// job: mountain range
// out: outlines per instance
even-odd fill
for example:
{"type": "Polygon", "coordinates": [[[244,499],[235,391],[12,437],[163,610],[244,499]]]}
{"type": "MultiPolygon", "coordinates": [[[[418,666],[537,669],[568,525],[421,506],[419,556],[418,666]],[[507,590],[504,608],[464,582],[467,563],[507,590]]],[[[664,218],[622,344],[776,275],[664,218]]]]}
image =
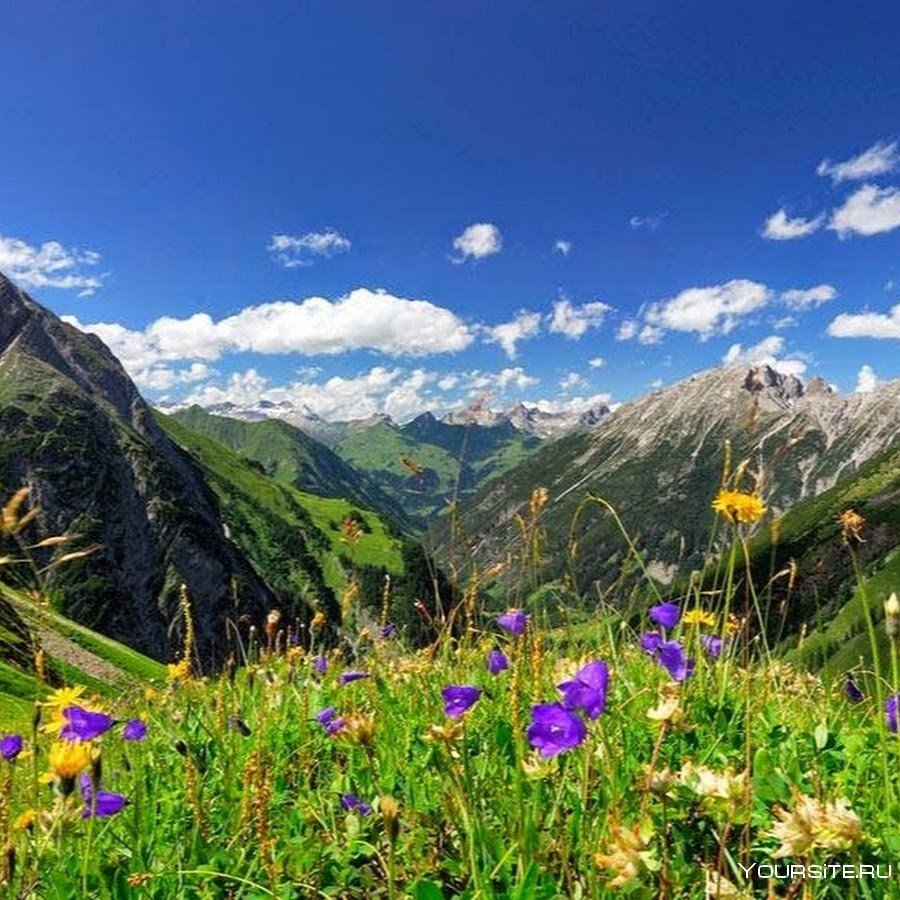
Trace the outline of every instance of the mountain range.
{"type": "MultiPolygon", "coordinates": [[[[353,582],[365,583],[368,602],[376,603],[385,574],[401,585],[409,563],[426,573],[431,565],[411,540],[416,534],[460,578],[473,563],[481,570],[515,557],[534,492],[548,491],[541,522],[545,544],[535,580],[564,587],[566,600],[585,606],[638,579],[638,563],[617,522],[595,497],[611,505],[662,591],[706,565],[721,543],[711,502],[725,477],[763,495],[778,525],[760,530],[753,542],[755,567],[794,565],[800,576],[792,601],[774,584],[770,602],[788,610],[774,635],[789,651],[793,635],[809,633],[804,659],[822,666],[859,632],[859,602],[844,558],[832,551],[842,504],[861,505],[874,528],[859,557],[877,587],[897,563],[900,462],[900,381],[882,384],[868,394],[839,395],[818,377],[805,383],[765,365],[719,367],[615,408],[601,407],[575,418],[519,405],[499,412],[477,407],[439,417],[427,412],[401,425],[383,416],[335,424],[288,404],[152,410],[103,342],[64,323],[0,275],[0,485],[3,502],[24,484],[38,513],[33,528],[39,538],[63,534],[92,552],[44,576],[54,610],[161,661],[176,657],[186,628],[178,597],[182,583],[190,593],[199,654],[214,664],[236,649],[225,634],[244,635],[275,606],[300,626],[319,610],[333,628],[342,619],[337,597],[353,582]]],[[[509,565],[487,594],[489,603],[528,602],[528,591],[509,565]]],[[[399,587],[391,611],[401,617],[423,589],[410,574],[407,597],[399,587]]],[[[9,604],[0,607],[0,637],[25,633],[9,604]]],[[[61,552],[46,546],[36,551],[39,569],[61,552]]]]}

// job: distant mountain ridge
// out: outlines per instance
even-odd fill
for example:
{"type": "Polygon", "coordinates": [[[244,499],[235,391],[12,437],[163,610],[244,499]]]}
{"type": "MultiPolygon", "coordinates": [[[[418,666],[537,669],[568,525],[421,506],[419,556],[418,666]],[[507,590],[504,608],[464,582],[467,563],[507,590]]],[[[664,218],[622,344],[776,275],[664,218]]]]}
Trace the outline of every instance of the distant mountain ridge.
{"type": "MultiPolygon", "coordinates": [[[[749,471],[763,474],[761,489],[773,511],[779,514],[800,500],[823,492],[879,453],[900,443],[900,380],[883,385],[870,394],[838,395],[820,378],[805,384],[768,366],[730,366],[707,371],[619,407],[588,432],[571,434],[537,451],[515,467],[479,488],[461,511],[462,530],[475,544],[481,565],[501,560],[517,540],[516,516],[526,510],[534,488],[548,487],[550,501],[544,515],[549,538],[547,576],[573,576],[579,591],[610,582],[626,558],[625,545],[617,529],[596,505],[585,511],[573,536],[579,552],[572,560],[570,540],[572,517],[589,492],[612,502],[663,582],[674,576],[676,564],[688,569],[701,565],[714,518],[709,505],[721,482],[726,442],[731,445],[732,467],[747,458],[749,471]]],[[[439,524],[435,536],[446,557],[455,552],[446,530],[439,524]]]]}

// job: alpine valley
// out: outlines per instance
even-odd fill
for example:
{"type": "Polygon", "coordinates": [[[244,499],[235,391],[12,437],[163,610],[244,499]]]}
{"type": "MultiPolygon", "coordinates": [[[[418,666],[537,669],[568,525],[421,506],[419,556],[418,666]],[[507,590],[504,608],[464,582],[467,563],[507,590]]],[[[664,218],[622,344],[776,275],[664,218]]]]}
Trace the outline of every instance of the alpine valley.
{"type": "MultiPolygon", "coordinates": [[[[817,377],[805,384],[766,365],[715,368],[616,408],[599,407],[577,417],[520,406],[494,412],[479,406],[438,417],[429,412],[402,424],[385,417],[332,423],[289,403],[151,408],[102,341],[63,322],[0,275],[0,481],[4,505],[23,487],[16,510],[35,510],[27,532],[5,529],[7,598],[0,607],[0,634],[10,666],[25,674],[33,657],[23,649],[27,595],[38,572],[52,602],[43,633],[120,642],[150,660],[170,661],[183,643],[185,624],[179,597],[184,584],[191,599],[198,651],[205,666],[216,667],[277,607],[301,633],[319,612],[336,640],[347,590],[360,591],[362,607],[375,613],[387,601],[391,618],[419,641],[428,641],[414,604],[437,585],[450,604],[456,588],[489,570],[493,575],[478,587],[487,608],[513,605],[585,614],[644,569],[663,592],[682,588],[693,572],[714,564],[721,537],[710,504],[724,473],[744,468],[743,484],[760,490],[774,516],[752,541],[753,565],[764,579],[789,569],[792,577],[771,579],[764,600],[778,610],[769,637],[789,652],[803,633],[806,645],[792,651],[812,667],[847,665],[861,653],[862,603],[846,558],[832,551],[841,528],[834,518],[852,504],[872,525],[859,557],[869,583],[886,584],[900,572],[900,382],[884,383],[868,394],[839,395],[817,377]],[[549,493],[540,519],[542,546],[539,570],[522,579],[512,557],[531,503],[542,487],[549,493]],[[30,545],[34,567],[13,564],[30,545]],[[36,544],[62,534],[66,542],[36,544]]],[[[872,611],[880,616],[879,591],[872,590],[872,611]]],[[[50,661],[64,671],[66,653],[50,661]]]]}

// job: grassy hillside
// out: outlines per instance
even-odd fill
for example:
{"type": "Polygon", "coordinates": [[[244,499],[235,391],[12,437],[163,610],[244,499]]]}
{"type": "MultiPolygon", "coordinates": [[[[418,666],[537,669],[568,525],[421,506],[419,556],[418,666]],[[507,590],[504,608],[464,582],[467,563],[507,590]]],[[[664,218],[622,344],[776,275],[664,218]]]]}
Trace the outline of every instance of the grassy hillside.
{"type": "Polygon", "coordinates": [[[305,493],[346,500],[402,523],[406,520],[402,508],[369,477],[357,471],[329,448],[288,423],[278,419],[250,422],[207,413],[200,407],[194,406],[172,414],[172,418],[191,429],[222,444],[242,456],[259,463],[268,475],[305,493]]]}
{"type": "Polygon", "coordinates": [[[46,608],[39,609],[19,591],[0,583],[0,731],[30,727],[35,701],[44,697],[55,684],[82,684],[101,697],[113,699],[123,692],[136,687],[162,683],[166,676],[166,667],[121,644],[98,634],[46,608]],[[41,684],[36,675],[32,650],[23,626],[35,633],[45,654],[45,670],[47,683],[41,684]]]}
{"type": "Polygon", "coordinates": [[[296,592],[314,606],[333,609],[334,593],[346,587],[349,577],[348,563],[379,565],[394,573],[401,571],[401,540],[374,512],[362,510],[345,500],[320,497],[301,492],[268,476],[260,465],[240,456],[215,440],[193,431],[175,419],[157,413],[158,421],[170,438],[192,456],[219,499],[223,518],[233,539],[254,563],[264,579],[279,590],[296,592]],[[342,531],[343,522],[351,515],[360,522],[361,532],[357,541],[349,541],[342,531]],[[297,533],[302,534],[304,540],[298,551],[297,533]],[[302,553],[303,546],[310,548],[307,554],[302,553]]]}

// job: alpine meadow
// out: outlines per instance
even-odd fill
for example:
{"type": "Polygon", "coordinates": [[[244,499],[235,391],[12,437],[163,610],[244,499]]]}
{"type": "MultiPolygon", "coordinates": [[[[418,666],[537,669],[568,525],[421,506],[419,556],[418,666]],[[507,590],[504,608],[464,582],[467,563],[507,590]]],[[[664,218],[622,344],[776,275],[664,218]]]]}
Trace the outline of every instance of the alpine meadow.
{"type": "Polygon", "coordinates": [[[900,10],[880,1],[853,10],[822,3],[462,3],[139,3],[5,4],[0,181],[0,900],[355,900],[602,900],[891,900],[900,894],[900,63],[894,45],[900,10]]]}

